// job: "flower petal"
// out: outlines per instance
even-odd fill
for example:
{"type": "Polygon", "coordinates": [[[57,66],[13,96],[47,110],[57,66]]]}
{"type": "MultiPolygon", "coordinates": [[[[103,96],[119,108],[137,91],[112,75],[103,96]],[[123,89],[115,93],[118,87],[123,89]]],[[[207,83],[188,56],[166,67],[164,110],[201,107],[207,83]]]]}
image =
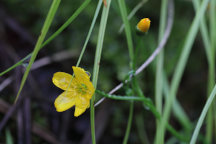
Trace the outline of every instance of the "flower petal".
{"type": "Polygon", "coordinates": [[[77,96],[76,99],[76,105],[75,103],[76,107],[79,107],[80,109],[87,108],[88,107],[90,103],[90,99],[89,99],[85,97],[82,96],[84,95],[79,95],[81,96],[77,96]]]}
{"type": "Polygon", "coordinates": [[[72,75],[68,74],[69,73],[60,72],[56,72],[53,77],[52,80],[55,85],[60,88],[64,90],[67,90],[67,87],[69,92],[73,87],[73,83],[71,81],[72,78],[72,75]],[[69,89],[68,86],[70,82],[71,82],[69,89]]]}
{"type": "Polygon", "coordinates": [[[95,91],[95,89],[93,85],[90,81],[86,81],[85,84],[87,86],[88,90],[87,90],[85,95],[84,96],[89,99],[91,99],[95,91]]]}
{"type": "Polygon", "coordinates": [[[76,101],[76,95],[77,95],[75,91],[66,91],[64,92],[56,98],[54,105],[55,105],[56,109],[56,111],[61,112],[66,110],[70,108],[75,105],[76,101]]]}
{"type": "Polygon", "coordinates": [[[72,66],[72,70],[73,69],[76,80],[80,81],[81,82],[85,82],[86,80],[90,81],[90,77],[86,72],[85,70],[79,67],[72,66]]]}
{"type": "Polygon", "coordinates": [[[75,108],[74,116],[77,117],[81,115],[81,114],[85,112],[86,108],[82,108],[76,107],[75,108]]]}

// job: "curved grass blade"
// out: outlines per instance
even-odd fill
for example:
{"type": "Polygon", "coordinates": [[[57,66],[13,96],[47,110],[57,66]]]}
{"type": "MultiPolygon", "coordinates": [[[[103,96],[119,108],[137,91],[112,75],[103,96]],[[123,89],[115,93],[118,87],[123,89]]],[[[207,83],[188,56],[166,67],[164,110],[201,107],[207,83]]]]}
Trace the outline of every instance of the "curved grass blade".
{"type": "Polygon", "coordinates": [[[195,129],[191,138],[190,144],[195,144],[197,139],[197,137],[199,133],[201,127],[203,123],[205,117],[209,109],[209,108],[211,105],[215,97],[216,93],[216,85],[215,85],[205,105],[200,116],[195,129]]]}
{"type": "Polygon", "coordinates": [[[35,59],[37,55],[40,50],[42,43],[43,42],[48,31],[55,15],[59,5],[61,1],[62,0],[54,0],[51,6],[47,16],[45,22],[41,31],[41,33],[36,44],[33,52],[29,63],[23,76],[19,90],[16,97],[15,102],[17,101],[21,92],[23,88],[29,73],[32,65],[35,60],[35,59]]]}
{"type": "MultiPolygon", "coordinates": [[[[47,45],[49,43],[57,36],[66,28],[71,24],[80,13],[84,10],[91,0],[85,0],[83,3],[73,14],[58,30],[52,35],[41,45],[40,49],[47,45]]],[[[31,57],[32,55],[32,53],[29,54],[25,57],[19,61],[15,64],[4,71],[0,73],[0,76],[2,76],[12,70],[18,66],[22,65],[24,61],[31,57]]]]}
{"type": "MultiPolygon", "coordinates": [[[[98,38],[96,50],[94,63],[93,74],[93,78],[92,83],[93,81],[93,85],[96,89],[97,85],[99,70],[99,65],[101,57],[102,50],[103,46],[103,44],[105,33],[108,18],[111,2],[111,0],[107,0],[107,4],[106,8],[104,5],[101,18],[99,32],[98,34],[98,38]]],[[[90,107],[90,118],[91,130],[92,144],[96,144],[95,131],[95,115],[94,106],[95,96],[94,94],[91,100],[90,107]]]]}
{"type": "Polygon", "coordinates": [[[201,18],[203,17],[208,4],[209,0],[203,0],[201,6],[197,12],[187,35],[185,43],[183,47],[183,51],[182,52],[179,60],[176,67],[172,81],[170,90],[169,94],[169,98],[167,102],[166,100],[164,111],[164,112],[161,123],[160,130],[160,137],[157,144],[162,144],[164,143],[165,127],[170,115],[171,107],[176,97],[177,90],[185,68],[189,55],[191,51],[192,45],[195,39],[195,37],[197,34],[201,18]]]}

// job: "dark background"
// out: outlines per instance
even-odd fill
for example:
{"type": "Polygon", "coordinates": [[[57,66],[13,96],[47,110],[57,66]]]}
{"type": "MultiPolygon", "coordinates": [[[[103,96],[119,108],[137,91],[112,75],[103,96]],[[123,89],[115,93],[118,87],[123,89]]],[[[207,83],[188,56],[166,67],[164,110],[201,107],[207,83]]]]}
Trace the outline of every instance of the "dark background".
{"type": "MultiPolygon", "coordinates": [[[[76,64],[90,26],[98,1],[92,0],[85,10],[58,36],[49,44],[42,49],[37,57],[36,61],[40,67],[34,69],[30,74],[21,95],[21,99],[16,106],[12,106],[25,68],[25,64],[20,66],[0,77],[1,85],[6,79],[11,80],[9,85],[0,91],[0,124],[2,128],[0,132],[0,143],[5,143],[7,138],[11,136],[14,142],[19,144],[24,143],[57,143],[72,144],[79,143],[84,144],[91,143],[89,124],[89,109],[83,114],[77,118],[73,117],[74,107],[62,113],[55,112],[54,99],[63,91],[53,85],[52,80],[53,74],[58,71],[63,71],[72,74],[72,66],[76,64]],[[45,61],[44,58],[51,60],[48,64],[42,65],[41,59],[45,61]]],[[[0,73],[24,57],[32,51],[38,37],[52,0],[0,0],[0,73]]],[[[127,43],[124,32],[119,35],[118,31],[122,23],[121,17],[117,1],[113,0],[111,5],[103,47],[98,84],[98,89],[107,92],[124,80],[130,70],[127,43]]],[[[202,40],[199,33],[193,45],[192,51],[184,74],[179,89],[177,98],[188,115],[190,119],[195,122],[199,115],[202,109],[206,99],[207,77],[207,62],[202,40]]],[[[140,51],[137,57],[137,67],[141,65],[150,55],[158,45],[158,36],[160,13],[160,2],[157,0],[149,0],[133,17],[130,21],[131,27],[133,33],[134,47],[141,46],[140,51]],[[136,34],[136,25],[139,20],[148,16],[151,20],[151,26],[149,32],[145,35],[141,37],[136,34]],[[143,39],[139,45],[139,39],[143,39]]],[[[110,100],[105,101],[96,108],[96,134],[98,143],[105,144],[118,144],[122,142],[126,129],[129,110],[129,102],[125,101],[110,100]]],[[[165,70],[169,79],[171,78],[178,59],[181,52],[184,40],[193,19],[195,13],[191,2],[187,0],[175,0],[175,15],[173,28],[170,36],[165,48],[165,70]]],[[[129,143],[140,144],[142,137],[146,137],[151,144],[154,140],[155,128],[155,119],[149,110],[144,109],[141,103],[135,101],[135,107],[132,127],[129,139],[129,143]],[[140,135],[139,129],[143,130],[142,135],[140,135]]],[[[54,20],[48,33],[47,38],[59,28],[73,13],[84,1],[62,0],[54,20]]],[[[154,101],[155,69],[155,61],[137,77],[145,95],[154,101]]],[[[96,46],[100,20],[100,15],[95,27],[80,66],[92,73],[96,46]]],[[[140,1],[136,0],[132,1],[126,0],[128,14],[140,1]]],[[[181,130],[181,126],[175,118],[171,116],[170,122],[177,130],[181,130]]],[[[115,94],[125,95],[125,88],[123,88],[115,94]]],[[[167,132],[167,138],[172,136],[167,132]]],[[[96,96],[97,101],[101,96],[96,96]]]]}

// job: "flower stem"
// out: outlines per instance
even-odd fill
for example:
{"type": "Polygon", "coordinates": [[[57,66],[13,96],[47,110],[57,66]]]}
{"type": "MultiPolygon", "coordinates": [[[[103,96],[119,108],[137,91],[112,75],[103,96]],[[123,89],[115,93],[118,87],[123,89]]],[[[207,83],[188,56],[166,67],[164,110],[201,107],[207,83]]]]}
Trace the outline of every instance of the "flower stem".
{"type": "Polygon", "coordinates": [[[130,132],[132,122],[133,114],[134,106],[134,102],[132,101],[130,101],[130,108],[128,120],[128,123],[124,138],[123,143],[123,144],[127,144],[130,132]]]}
{"type": "Polygon", "coordinates": [[[124,22],[125,26],[125,33],[126,35],[128,48],[130,60],[130,67],[133,69],[135,69],[134,60],[134,52],[132,37],[130,25],[129,20],[127,18],[127,12],[126,7],[125,0],[118,0],[120,10],[123,22],[124,22]]]}
{"type": "MultiPolygon", "coordinates": [[[[130,60],[130,68],[133,70],[135,70],[135,64],[134,55],[134,51],[132,37],[130,25],[129,21],[127,17],[128,17],[127,12],[125,1],[126,0],[118,0],[120,10],[123,22],[125,26],[125,31],[127,42],[129,54],[130,60]]],[[[125,134],[124,141],[123,139],[123,144],[127,144],[128,139],[129,137],[132,121],[133,115],[134,103],[135,102],[131,101],[129,115],[128,119],[127,128],[125,134]]]]}
{"type": "MultiPolygon", "coordinates": [[[[163,69],[164,57],[164,53],[162,49],[159,55],[158,55],[156,67],[156,71],[155,88],[155,102],[157,110],[161,115],[162,113],[162,95],[163,77],[163,69]]],[[[168,0],[162,0],[161,9],[160,19],[159,32],[159,36],[158,41],[160,42],[164,34],[165,30],[167,14],[167,10],[168,0]]],[[[159,133],[160,120],[157,120],[156,123],[156,141],[160,139],[160,131],[159,133]]]]}
{"type": "MultiPolygon", "coordinates": [[[[101,56],[103,46],[103,42],[105,33],[106,27],[109,11],[110,6],[111,2],[111,0],[107,0],[107,7],[104,6],[101,18],[100,27],[98,36],[98,40],[96,50],[94,65],[93,74],[93,79],[92,81],[95,88],[96,90],[97,86],[97,83],[99,71],[99,67],[101,56]]],[[[95,131],[95,118],[94,120],[95,115],[94,106],[95,96],[94,94],[91,100],[90,109],[91,131],[92,141],[92,144],[96,144],[95,131]]]]}

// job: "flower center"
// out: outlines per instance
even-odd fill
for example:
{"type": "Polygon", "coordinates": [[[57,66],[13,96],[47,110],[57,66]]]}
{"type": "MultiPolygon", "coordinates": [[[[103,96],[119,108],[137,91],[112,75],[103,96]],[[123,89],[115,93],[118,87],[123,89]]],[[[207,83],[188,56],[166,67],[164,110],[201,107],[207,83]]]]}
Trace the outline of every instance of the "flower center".
{"type": "Polygon", "coordinates": [[[88,87],[84,84],[82,83],[78,85],[77,89],[78,93],[84,94],[83,95],[87,93],[88,87]]]}

